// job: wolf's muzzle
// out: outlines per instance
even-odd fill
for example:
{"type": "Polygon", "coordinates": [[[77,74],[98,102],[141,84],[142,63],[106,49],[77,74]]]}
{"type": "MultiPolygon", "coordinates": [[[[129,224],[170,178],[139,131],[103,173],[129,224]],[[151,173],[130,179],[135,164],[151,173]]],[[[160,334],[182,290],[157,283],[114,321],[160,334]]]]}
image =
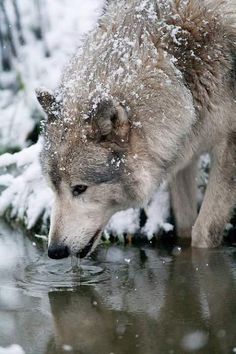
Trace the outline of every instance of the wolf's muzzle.
{"type": "Polygon", "coordinates": [[[102,230],[98,229],[87,245],[81,250],[77,253],[77,257],[82,258],[86,257],[86,255],[90,252],[92,248],[94,243],[98,237],[101,231],[102,230]]]}

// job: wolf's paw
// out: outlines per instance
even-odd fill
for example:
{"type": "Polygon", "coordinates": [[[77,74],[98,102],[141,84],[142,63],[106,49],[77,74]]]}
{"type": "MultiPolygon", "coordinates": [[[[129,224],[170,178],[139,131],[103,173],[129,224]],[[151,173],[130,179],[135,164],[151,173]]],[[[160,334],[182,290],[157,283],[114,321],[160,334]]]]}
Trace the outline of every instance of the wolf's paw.
{"type": "Polygon", "coordinates": [[[200,238],[202,237],[194,238],[192,236],[192,239],[191,246],[197,248],[207,248],[212,247],[205,241],[207,240],[200,238]]]}
{"type": "Polygon", "coordinates": [[[218,233],[217,232],[213,233],[213,234],[206,229],[199,227],[199,225],[195,225],[192,230],[192,241],[191,243],[192,247],[199,248],[215,248],[219,246],[220,246],[222,239],[221,235],[218,233]]]}

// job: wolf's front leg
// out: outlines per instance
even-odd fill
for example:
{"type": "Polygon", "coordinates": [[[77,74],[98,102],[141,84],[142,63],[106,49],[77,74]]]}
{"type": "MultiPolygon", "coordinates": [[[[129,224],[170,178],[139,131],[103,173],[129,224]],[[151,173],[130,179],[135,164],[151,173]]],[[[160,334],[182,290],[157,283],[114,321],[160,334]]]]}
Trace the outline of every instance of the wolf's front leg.
{"type": "Polygon", "coordinates": [[[182,238],[191,238],[192,228],[197,217],[197,185],[196,181],[197,167],[197,161],[193,160],[188,166],[178,172],[172,179],[170,184],[171,200],[172,207],[174,215],[176,228],[177,230],[177,235],[182,238]]]}
{"type": "Polygon", "coordinates": [[[222,241],[224,228],[225,224],[229,221],[233,207],[236,203],[236,133],[231,134],[230,138],[217,146],[213,151],[212,158],[212,165],[206,192],[200,212],[192,231],[192,246],[201,248],[212,247],[216,247],[220,245],[222,241]]]}

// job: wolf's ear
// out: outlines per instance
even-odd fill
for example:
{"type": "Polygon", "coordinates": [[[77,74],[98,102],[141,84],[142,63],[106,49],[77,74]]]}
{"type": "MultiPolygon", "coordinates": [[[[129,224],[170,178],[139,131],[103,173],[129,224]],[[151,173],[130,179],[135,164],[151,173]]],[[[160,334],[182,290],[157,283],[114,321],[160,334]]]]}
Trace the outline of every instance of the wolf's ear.
{"type": "Polygon", "coordinates": [[[36,90],[36,96],[41,106],[47,115],[49,121],[52,121],[57,118],[59,111],[58,112],[59,105],[54,95],[49,91],[45,89],[39,89],[41,88],[37,89],[36,90]]]}
{"type": "Polygon", "coordinates": [[[118,150],[122,150],[126,149],[129,141],[130,125],[128,111],[124,106],[119,103],[115,103],[112,101],[103,101],[98,104],[92,123],[93,129],[97,140],[102,144],[108,146],[112,146],[118,150]]]}

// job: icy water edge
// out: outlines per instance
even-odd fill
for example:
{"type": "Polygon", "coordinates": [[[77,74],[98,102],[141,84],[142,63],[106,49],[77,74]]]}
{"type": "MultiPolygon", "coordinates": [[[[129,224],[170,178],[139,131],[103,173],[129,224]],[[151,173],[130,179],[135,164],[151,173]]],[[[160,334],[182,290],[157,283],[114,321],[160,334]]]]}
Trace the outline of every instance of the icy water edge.
{"type": "Polygon", "coordinates": [[[144,354],[223,353],[227,354],[236,352],[236,247],[226,247],[215,250],[193,250],[189,248],[180,249],[176,246],[144,246],[140,247],[122,246],[101,246],[94,259],[82,261],[82,269],[73,269],[70,259],[62,261],[53,261],[48,259],[42,243],[33,241],[1,222],[0,231],[0,347],[6,347],[14,343],[20,344],[27,354],[56,354],[67,353],[90,354],[144,354]]]}

